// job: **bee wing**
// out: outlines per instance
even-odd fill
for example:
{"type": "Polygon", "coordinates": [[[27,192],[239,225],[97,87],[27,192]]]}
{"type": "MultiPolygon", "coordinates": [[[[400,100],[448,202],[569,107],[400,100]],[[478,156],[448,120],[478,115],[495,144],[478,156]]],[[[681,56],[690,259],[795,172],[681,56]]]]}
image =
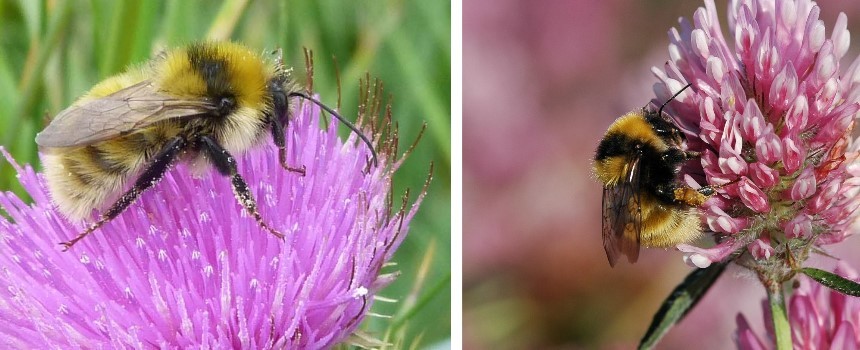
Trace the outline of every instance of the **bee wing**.
{"type": "Polygon", "coordinates": [[[619,253],[624,254],[632,264],[638,260],[642,223],[640,186],[641,172],[640,161],[638,157],[629,162],[627,173],[615,186],[604,186],[602,206],[602,234],[604,246],[610,265],[614,266],[619,257],[619,253]]]}
{"type": "Polygon", "coordinates": [[[36,144],[45,147],[67,147],[85,145],[123,135],[134,130],[162,120],[196,115],[213,111],[215,107],[208,101],[174,97],[155,91],[151,81],[147,80],[128,87],[106,96],[72,106],[62,111],[51,121],[49,125],[36,136],[36,144]]]}

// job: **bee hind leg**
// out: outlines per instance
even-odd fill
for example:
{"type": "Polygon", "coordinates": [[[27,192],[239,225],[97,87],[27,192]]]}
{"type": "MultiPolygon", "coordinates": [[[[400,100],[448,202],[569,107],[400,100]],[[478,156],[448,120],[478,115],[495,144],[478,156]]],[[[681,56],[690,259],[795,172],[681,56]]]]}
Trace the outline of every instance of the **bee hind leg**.
{"type": "Polygon", "coordinates": [[[675,201],[686,204],[690,206],[701,206],[710,197],[716,194],[717,190],[729,185],[734,184],[740,180],[734,180],[727,183],[719,185],[709,185],[696,189],[686,186],[676,187],[673,191],[675,201]]]}
{"type": "Polygon", "coordinates": [[[695,189],[687,186],[681,186],[676,188],[673,190],[675,201],[691,206],[696,207],[701,206],[710,197],[716,192],[711,186],[706,186],[699,189],[695,189]]]}
{"type": "Polygon", "coordinates": [[[740,181],[740,177],[736,179],[720,185],[712,185],[704,186],[697,190],[700,193],[708,197],[713,195],[716,194],[716,191],[724,187],[731,185],[740,181]]]}
{"type": "Polygon", "coordinates": [[[680,203],[693,207],[697,207],[701,205],[712,195],[713,190],[706,190],[711,187],[706,186],[698,190],[685,185],[666,184],[656,187],[656,194],[662,201],[680,203]]]}
{"type": "Polygon", "coordinates": [[[115,203],[102,214],[99,220],[92,224],[84,231],[70,241],[60,243],[63,247],[63,251],[66,251],[79,241],[100,227],[107,222],[113,219],[121,213],[145,191],[159,182],[179,153],[184,149],[186,142],[182,137],[175,137],[169,141],[155,157],[129,190],[122,195],[115,203]]]}
{"type": "Polygon", "coordinates": [[[280,239],[285,238],[282,233],[266,224],[262,217],[257,210],[257,205],[255,200],[249,189],[247,184],[243,178],[238,172],[235,158],[225,149],[209,136],[203,136],[201,139],[204,152],[211,158],[213,164],[221,174],[230,177],[232,188],[238,202],[252,215],[259,225],[280,239]]]}

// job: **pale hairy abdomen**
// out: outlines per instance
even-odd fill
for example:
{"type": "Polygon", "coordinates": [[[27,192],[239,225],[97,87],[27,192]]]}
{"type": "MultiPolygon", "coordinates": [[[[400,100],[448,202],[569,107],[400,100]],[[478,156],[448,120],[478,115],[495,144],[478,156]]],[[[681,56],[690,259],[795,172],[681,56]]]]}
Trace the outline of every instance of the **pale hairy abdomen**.
{"type": "Polygon", "coordinates": [[[654,203],[652,205],[642,207],[642,218],[641,245],[647,247],[670,247],[681,243],[693,241],[701,235],[701,221],[697,209],[693,208],[671,208],[654,203]]]}
{"type": "MultiPolygon", "coordinates": [[[[183,133],[182,126],[174,121],[165,121],[144,129],[139,132],[86,146],[70,148],[52,148],[45,154],[44,165],[48,186],[54,201],[62,213],[74,220],[82,220],[89,217],[94,209],[103,209],[115,201],[120,193],[125,191],[152,159],[171,138],[183,133]]],[[[223,135],[223,142],[228,149],[237,153],[241,153],[262,142],[265,128],[253,122],[233,122],[229,127],[217,128],[223,135]]],[[[201,174],[210,167],[209,161],[190,148],[178,161],[190,163],[195,173],[201,174]]],[[[242,109],[244,113],[250,114],[254,111],[242,109]]]]}
{"type": "Polygon", "coordinates": [[[130,178],[137,175],[152,156],[161,139],[153,139],[151,135],[133,134],[126,136],[81,147],[49,149],[44,155],[43,162],[48,186],[53,200],[60,211],[71,219],[79,221],[91,216],[93,209],[103,209],[117,198],[118,194],[124,190],[130,178]]]}

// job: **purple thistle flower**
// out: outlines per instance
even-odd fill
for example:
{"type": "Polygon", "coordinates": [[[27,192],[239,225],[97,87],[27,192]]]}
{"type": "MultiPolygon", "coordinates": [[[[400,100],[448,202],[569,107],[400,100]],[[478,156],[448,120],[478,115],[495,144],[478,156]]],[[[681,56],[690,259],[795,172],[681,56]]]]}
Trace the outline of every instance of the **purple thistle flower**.
{"type": "Polygon", "coordinates": [[[780,259],[787,262],[806,259],[810,246],[841,242],[850,233],[860,201],[860,170],[854,165],[860,144],[850,136],[860,105],[860,59],[855,59],[846,70],[839,65],[849,46],[846,15],[840,14],[831,35],[827,37],[815,2],[808,0],[773,1],[739,0],[730,2],[728,16],[733,49],[724,35],[713,0],[705,0],[705,7],[696,10],[692,22],[681,18],[679,28],[670,30],[670,59],[662,69],[652,69],[661,82],[655,85],[656,101],[664,101],[689,82],[693,85],[666,108],[687,135],[688,147],[703,154],[700,164],[689,164],[685,170],[700,177],[687,176],[688,183],[730,184],[703,206],[707,227],[718,235],[717,245],[710,248],[680,245],[688,262],[701,268],[722,260],[744,246],[754,260],[780,259]]]}
{"type": "MultiPolygon", "coordinates": [[[[788,303],[788,319],[792,329],[793,346],[798,349],[860,349],[860,300],[832,290],[807,277],[803,276],[797,279],[798,285],[788,303]]],[[[739,349],[774,349],[773,329],[768,328],[767,337],[760,337],[752,330],[748,321],[743,315],[739,314],[736,319],[737,325],[735,340],[739,349]]],[[[841,261],[836,267],[835,274],[854,280],[858,280],[858,273],[841,261]]]]}
{"type": "Polygon", "coordinates": [[[267,221],[288,235],[283,242],[261,228],[235,201],[228,178],[210,174],[195,179],[185,165],[179,164],[127,211],[64,253],[57,244],[74,236],[83,229],[68,222],[51,204],[43,177],[29,166],[20,167],[3,151],[18,172],[18,178],[35,202],[28,205],[12,193],[0,193],[0,205],[12,220],[0,217],[0,278],[5,292],[0,297],[0,342],[3,348],[182,348],[187,347],[240,348],[325,348],[346,340],[370,309],[374,294],[393,279],[395,273],[379,274],[403,239],[424,195],[423,190],[411,207],[392,208],[391,179],[403,160],[392,159],[397,138],[393,129],[383,143],[379,167],[368,167],[369,150],[352,135],[345,143],[337,137],[336,119],[324,130],[319,128],[319,108],[305,105],[297,111],[287,131],[290,163],[306,165],[308,175],[303,177],[282,170],[272,144],[240,156],[239,168],[252,190],[267,221]]]}

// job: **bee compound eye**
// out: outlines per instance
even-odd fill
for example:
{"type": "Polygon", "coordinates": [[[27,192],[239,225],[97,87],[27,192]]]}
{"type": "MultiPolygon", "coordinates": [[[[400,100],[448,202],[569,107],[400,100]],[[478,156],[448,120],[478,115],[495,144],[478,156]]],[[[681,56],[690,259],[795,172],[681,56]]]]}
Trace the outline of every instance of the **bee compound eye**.
{"type": "Polygon", "coordinates": [[[230,109],[234,107],[235,105],[235,99],[232,97],[228,96],[226,97],[222,97],[219,102],[219,108],[222,109],[230,109]]]}
{"type": "Polygon", "coordinates": [[[236,105],[236,99],[232,96],[223,96],[219,98],[216,97],[215,103],[218,115],[225,115],[230,113],[234,109],[236,105]]]}

